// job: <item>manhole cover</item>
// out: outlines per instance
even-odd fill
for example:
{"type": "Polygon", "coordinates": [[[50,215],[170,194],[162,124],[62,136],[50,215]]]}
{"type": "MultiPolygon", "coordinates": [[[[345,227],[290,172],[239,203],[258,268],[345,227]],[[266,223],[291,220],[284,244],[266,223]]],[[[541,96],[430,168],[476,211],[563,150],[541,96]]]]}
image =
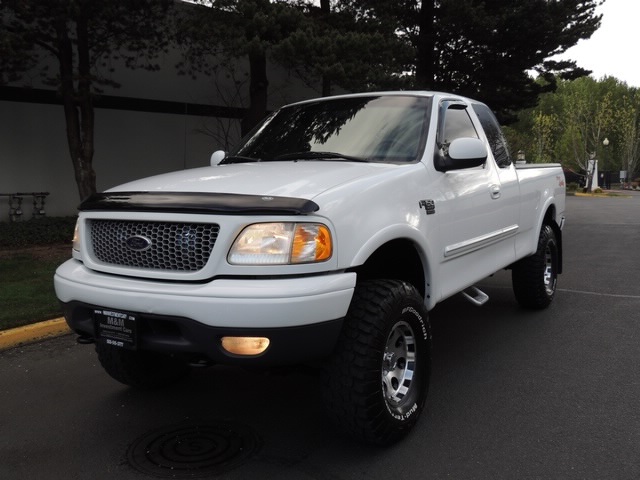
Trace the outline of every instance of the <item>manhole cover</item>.
{"type": "Polygon", "coordinates": [[[134,442],[128,449],[127,456],[130,465],[140,472],[158,477],[177,478],[195,478],[222,473],[238,466],[247,461],[260,446],[260,438],[250,429],[243,425],[228,423],[222,423],[211,425],[186,425],[169,427],[146,434],[134,442]]]}

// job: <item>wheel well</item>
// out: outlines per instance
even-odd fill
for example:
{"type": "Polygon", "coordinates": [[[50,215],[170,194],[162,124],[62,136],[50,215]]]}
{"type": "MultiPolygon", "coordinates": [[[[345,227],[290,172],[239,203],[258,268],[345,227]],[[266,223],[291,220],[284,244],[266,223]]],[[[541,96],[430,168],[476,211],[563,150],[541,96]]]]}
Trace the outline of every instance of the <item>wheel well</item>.
{"type": "Polygon", "coordinates": [[[387,243],[378,248],[367,260],[365,263],[350,270],[357,272],[359,280],[376,279],[394,279],[407,281],[413,285],[420,293],[424,297],[426,292],[425,283],[425,273],[421,258],[413,242],[405,239],[398,239],[387,243]]]}

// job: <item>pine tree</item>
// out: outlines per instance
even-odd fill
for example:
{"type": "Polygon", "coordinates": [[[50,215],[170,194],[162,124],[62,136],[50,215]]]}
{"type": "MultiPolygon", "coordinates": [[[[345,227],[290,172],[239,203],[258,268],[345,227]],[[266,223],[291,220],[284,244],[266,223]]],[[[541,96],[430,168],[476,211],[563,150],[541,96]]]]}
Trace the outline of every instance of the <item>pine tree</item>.
{"type": "Polygon", "coordinates": [[[439,90],[452,91],[483,100],[495,110],[504,123],[514,120],[516,111],[535,105],[540,93],[556,90],[556,77],[570,79],[590,73],[577,66],[575,62],[550,60],[553,56],[563,53],[581,39],[589,38],[599,26],[601,17],[594,13],[601,0],[433,0],[421,2],[419,21],[419,34],[416,38],[416,86],[439,90]],[[538,83],[529,75],[528,71],[535,71],[547,81],[538,83]]]}

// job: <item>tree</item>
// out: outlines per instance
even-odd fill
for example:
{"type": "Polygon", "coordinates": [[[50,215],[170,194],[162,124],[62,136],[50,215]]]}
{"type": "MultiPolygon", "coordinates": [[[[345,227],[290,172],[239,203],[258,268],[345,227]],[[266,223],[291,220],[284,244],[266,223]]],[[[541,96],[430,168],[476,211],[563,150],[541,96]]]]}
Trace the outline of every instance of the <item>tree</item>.
{"type": "Polygon", "coordinates": [[[627,171],[628,179],[632,180],[637,169],[640,156],[640,105],[636,94],[635,98],[631,97],[625,98],[620,109],[617,110],[616,123],[619,135],[621,158],[621,168],[627,171]]]}
{"type": "MultiPolygon", "coordinates": [[[[236,110],[242,111],[246,110],[245,99],[245,93],[248,89],[249,81],[245,71],[235,62],[223,62],[214,67],[210,77],[215,96],[215,102],[231,111],[236,110]]],[[[203,117],[200,128],[195,130],[212,138],[221,150],[230,151],[242,136],[242,125],[237,116],[216,116],[210,117],[203,117]]]]}
{"type": "Polygon", "coordinates": [[[213,75],[221,63],[228,65],[240,59],[248,61],[249,98],[246,113],[242,121],[242,134],[245,134],[267,114],[268,86],[267,61],[281,42],[299,28],[304,21],[304,17],[300,11],[284,2],[272,2],[268,0],[204,0],[177,19],[177,40],[183,51],[184,61],[177,65],[182,73],[213,75]]]}
{"type": "Polygon", "coordinates": [[[391,2],[384,0],[355,0],[337,1],[321,0],[319,9],[312,4],[306,4],[304,11],[308,20],[307,29],[300,29],[285,42],[279,61],[298,70],[301,78],[322,76],[322,96],[330,95],[332,84],[351,91],[365,91],[407,88],[411,86],[407,73],[413,61],[413,49],[399,33],[402,15],[406,13],[406,0],[398,0],[391,2]]]}
{"type": "Polygon", "coordinates": [[[599,160],[600,169],[610,171],[627,170],[630,179],[637,172],[640,153],[640,92],[611,76],[596,80],[587,76],[571,81],[560,80],[556,92],[543,94],[537,107],[522,111],[518,122],[505,129],[511,143],[518,148],[532,153],[531,157],[537,160],[538,146],[544,144],[544,149],[550,148],[543,160],[561,162],[566,168],[588,171],[588,159],[594,158],[599,160]],[[550,119],[555,119],[554,128],[545,127],[550,119]],[[609,141],[607,147],[603,143],[605,138],[609,141]]]}
{"type": "Polygon", "coordinates": [[[570,61],[554,61],[550,58],[567,50],[581,39],[588,38],[600,26],[600,17],[594,13],[601,0],[434,0],[421,2],[418,18],[418,32],[412,36],[416,49],[416,86],[438,90],[453,91],[482,100],[493,107],[502,122],[515,121],[517,110],[534,106],[541,93],[555,90],[557,76],[566,80],[590,73],[570,61]],[[527,74],[532,69],[544,78],[546,82],[536,82],[527,74]]]}
{"type": "Polygon", "coordinates": [[[546,114],[538,110],[533,117],[533,125],[532,132],[534,137],[533,152],[534,152],[533,159],[534,163],[548,163],[553,161],[553,153],[555,141],[555,135],[558,125],[558,120],[555,114],[546,114]]]}
{"type": "Polygon", "coordinates": [[[566,132],[571,143],[575,163],[582,169],[587,172],[587,189],[591,189],[594,171],[589,168],[589,161],[596,158],[601,143],[605,138],[604,134],[611,129],[613,118],[613,108],[610,91],[601,96],[594,95],[595,82],[591,79],[584,78],[572,83],[572,92],[565,97],[565,111],[567,126],[566,132]]]}
{"type": "Polygon", "coordinates": [[[56,87],[63,105],[68,145],[80,198],[84,198],[96,191],[96,181],[93,166],[95,115],[93,100],[105,86],[118,87],[112,76],[116,64],[130,68],[157,69],[154,62],[157,54],[167,45],[168,40],[162,29],[162,22],[172,2],[168,0],[105,0],[98,2],[87,0],[5,0],[0,5],[0,16],[3,28],[0,34],[0,56],[3,60],[0,69],[0,83],[19,82],[22,74],[35,70],[46,84],[56,87]]]}
{"type": "Polygon", "coordinates": [[[219,64],[229,64],[236,59],[246,59],[249,72],[249,93],[247,113],[242,121],[242,130],[245,134],[266,115],[269,80],[267,74],[267,61],[272,62],[290,70],[302,81],[316,89],[323,95],[331,94],[333,85],[350,90],[368,90],[406,85],[400,74],[410,62],[411,50],[397,35],[392,24],[385,21],[389,15],[375,16],[366,13],[366,9],[354,1],[338,2],[322,0],[319,7],[311,1],[299,0],[202,0],[199,6],[178,22],[179,41],[184,51],[184,62],[179,66],[184,73],[213,75],[219,64]]]}

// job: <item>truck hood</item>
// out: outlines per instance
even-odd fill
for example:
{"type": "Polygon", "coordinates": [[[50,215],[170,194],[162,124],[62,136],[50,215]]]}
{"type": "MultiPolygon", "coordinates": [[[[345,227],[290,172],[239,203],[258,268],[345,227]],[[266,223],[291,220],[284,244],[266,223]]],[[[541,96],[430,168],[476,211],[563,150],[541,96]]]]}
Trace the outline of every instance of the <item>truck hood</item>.
{"type": "Polygon", "coordinates": [[[387,171],[398,169],[399,165],[387,164],[324,161],[301,161],[245,163],[198,168],[159,175],[127,183],[108,190],[107,192],[192,192],[221,193],[290,197],[302,198],[311,200],[326,191],[361,178],[380,175],[387,171]]]}

